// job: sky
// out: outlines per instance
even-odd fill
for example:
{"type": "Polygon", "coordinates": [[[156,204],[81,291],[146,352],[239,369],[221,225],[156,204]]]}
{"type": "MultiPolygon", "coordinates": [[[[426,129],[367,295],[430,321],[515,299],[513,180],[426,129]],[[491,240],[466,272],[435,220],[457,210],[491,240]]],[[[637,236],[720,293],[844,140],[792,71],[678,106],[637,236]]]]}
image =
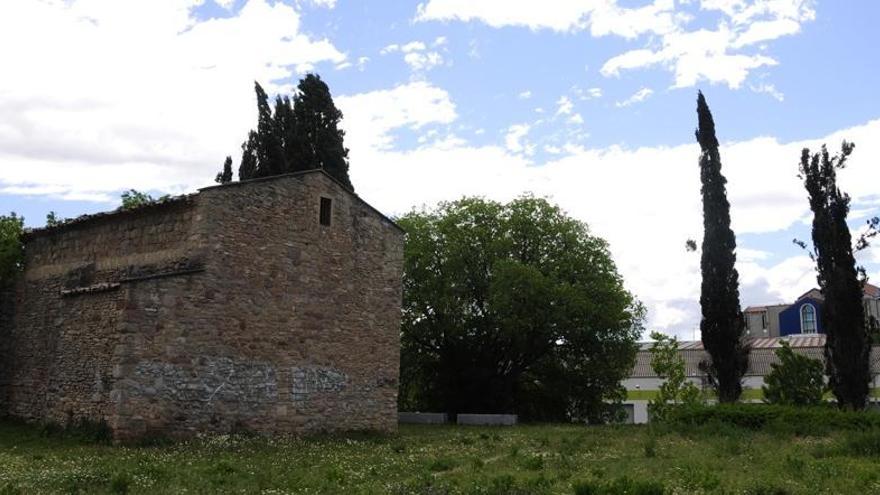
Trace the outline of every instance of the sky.
{"type": "MultiPolygon", "coordinates": [[[[505,201],[528,192],[551,200],[607,241],[626,285],[648,308],[647,328],[687,339],[699,338],[699,253],[686,252],[685,240],[703,238],[695,112],[697,90],[703,90],[715,118],[736,241],[742,306],[791,301],[816,284],[813,263],[791,239],[809,239],[811,216],[797,169],[802,147],[838,149],[843,138],[855,142],[855,151],[838,180],[852,198],[851,229],[857,234],[871,216],[880,215],[880,62],[878,58],[880,3],[874,0],[455,0],[390,1],[300,0],[3,0],[0,7],[0,212],[23,213],[28,227],[42,226],[49,210],[64,218],[116,208],[121,192],[133,188],[157,195],[190,192],[211,184],[226,155],[240,159],[240,146],[256,119],[253,83],[258,80],[270,94],[290,94],[303,74],[316,71],[327,82],[344,117],[352,183],[360,196],[390,216],[472,195],[505,201]]],[[[874,281],[880,281],[880,245],[857,255],[874,281]]]]}

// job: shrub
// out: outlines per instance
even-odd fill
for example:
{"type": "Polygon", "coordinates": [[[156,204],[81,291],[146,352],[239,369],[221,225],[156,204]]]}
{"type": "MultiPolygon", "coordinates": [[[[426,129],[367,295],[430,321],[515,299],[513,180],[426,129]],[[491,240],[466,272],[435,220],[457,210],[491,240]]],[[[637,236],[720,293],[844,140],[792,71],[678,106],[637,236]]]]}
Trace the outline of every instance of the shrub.
{"type": "Polygon", "coordinates": [[[794,352],[786,341],[782,341],[780,348],[774,351],[781,363],[771,363],[771,371],[765,378],[766,385],[762,387],[766,402],[771,404],[792,405],[817,405],[821,403],[823,395],[826,389],[823,366],[822,362],[794,352]]]}
{"type": "Polygon", "coordinates": [[[764,404],[722,404],[713,406],[680,406],[672,409],[666,419],[667,424],[689,430],[711,424],[723,424],[753,430],[765,430],[802,435],[811,435],[824,434],[831,430],[848,430],[853,431],[880,430],[880,414],[870,411],[848,411],[840,410],[830,405],[805,407],[799,407],[764,404]]]}
{"type": "Polygon", "coordinates": [[[843,453],[854,456],[871,457],[880,457],[880,431],[873,431],[871,432],[850,434],[845,440],[843,448],[843,453]]]}
{"type": "Polygon", "coordinates": [[[678,339],[655,332],[650,335],[655,341],[651,349],[652,357],[651,366],[657,375],[665,379],[658,392],[657,396],[650,401],[649,407],[652,419],[662,421],[669,411],[678,404],[697,405],[701,403],[701,392],[693,383],[687,380],[685,363],[678,351],[678,339]]]}

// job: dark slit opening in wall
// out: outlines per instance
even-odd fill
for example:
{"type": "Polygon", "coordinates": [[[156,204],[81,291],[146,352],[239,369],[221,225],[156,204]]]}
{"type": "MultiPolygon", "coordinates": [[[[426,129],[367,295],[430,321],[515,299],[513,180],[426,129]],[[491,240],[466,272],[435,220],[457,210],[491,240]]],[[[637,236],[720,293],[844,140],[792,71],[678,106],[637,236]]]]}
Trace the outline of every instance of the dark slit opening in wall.
{"type": "Polygon", "coordinates": [[[332,200],[329,198],[320,197],[320,224],[324,226],[330,226],[331,222],[331,216],[332,200]]]}

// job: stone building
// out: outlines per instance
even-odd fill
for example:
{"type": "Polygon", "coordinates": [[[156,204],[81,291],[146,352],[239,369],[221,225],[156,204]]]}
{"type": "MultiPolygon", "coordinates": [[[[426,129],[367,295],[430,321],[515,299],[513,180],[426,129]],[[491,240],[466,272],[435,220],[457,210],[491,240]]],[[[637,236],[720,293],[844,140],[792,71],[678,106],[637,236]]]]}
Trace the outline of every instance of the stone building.
{"type": "Polygon", "coordinates": [[[155,434],[183,436],[197,432],[227,432],[235,429],[267,433],[372,429],[395,430],[399,356],[399,330],[404,236],[399,227],[322,171],[317,170],[205,188],[199,192],[130,210],[91,215],[51,228],[34,230],[25,235],[26,267],[11,296],[4,297],[0,336],[0,413],[33,421],[105,420],[120,441],[155,434]]]}

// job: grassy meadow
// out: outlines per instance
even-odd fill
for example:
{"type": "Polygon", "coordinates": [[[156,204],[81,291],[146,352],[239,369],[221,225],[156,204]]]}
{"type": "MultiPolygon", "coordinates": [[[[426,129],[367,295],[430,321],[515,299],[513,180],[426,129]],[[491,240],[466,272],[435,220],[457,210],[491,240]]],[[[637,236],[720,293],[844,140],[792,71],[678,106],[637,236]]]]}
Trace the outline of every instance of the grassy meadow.
{"type": "Polygon", "coordinates": [[[79,437],[11,423],[0,423],[0,494],[63,493],[189,493],[461,494],[577,494],[738,493],[749,494],[880,493],[880,434],[839,431],[824,432],[818,436],[757,432],[721,424],[676,429],[640,426],[612,426],[530,425],[506,428],[439,426],[402,426],[398,435],[359,434],[308,438],[267,438],[251,436],[211,436],[173,444],[137,447],[112,446],[79,437]]]}

